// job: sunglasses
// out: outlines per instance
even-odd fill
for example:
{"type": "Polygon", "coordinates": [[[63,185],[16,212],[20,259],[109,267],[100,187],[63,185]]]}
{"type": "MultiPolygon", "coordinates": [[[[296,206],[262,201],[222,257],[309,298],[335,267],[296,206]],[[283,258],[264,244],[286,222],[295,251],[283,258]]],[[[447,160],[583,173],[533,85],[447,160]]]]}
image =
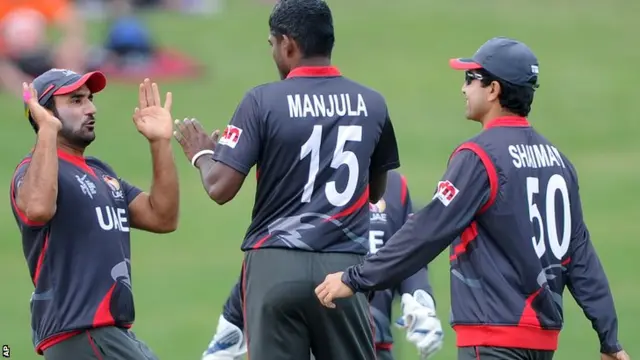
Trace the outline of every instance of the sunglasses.
{"type": "MultiPolygon", "coordinates": [[[[474,80],[480,80],[480,81],[484,79],[483,75],[473,72],[469,71],[465,71],[465,81],[466,85],[470,85],[473,81],[474,80]]],[[[531,86],[535,89],[539,88],[539,84],[536,82],[531,84],[531,86]]]]}
{"type": "Polygon", "coordinates": [[[483,78],[484,77],[480,74],[474,72],[466,71],[465,72],[465,82],[468,86],[469,85],[471,84],[473,80],[482,80],[483,78]]]}

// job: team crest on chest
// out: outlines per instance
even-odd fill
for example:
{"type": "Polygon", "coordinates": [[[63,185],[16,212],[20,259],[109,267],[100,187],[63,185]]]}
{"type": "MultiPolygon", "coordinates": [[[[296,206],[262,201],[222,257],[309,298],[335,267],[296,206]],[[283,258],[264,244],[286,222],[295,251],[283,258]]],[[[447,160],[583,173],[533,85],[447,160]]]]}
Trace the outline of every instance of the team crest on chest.
{"type": "Polygon", "coordinates": [[[370,221],[375,222],[386,222],[387,220],[385,211],[386,209],[386,203],[385,201],[382,197],[378,202],[374,204],[372,203],[369,204],[370,214],[370,221]]]}
{"type": "Polygon", "coordinates": [[[103,175],[103,179],[111,191],[111,194],[113,198],[117,200],[124,199],[124,196],[122,188],[120,183],[117,179],[107,175],[103,175]]]}

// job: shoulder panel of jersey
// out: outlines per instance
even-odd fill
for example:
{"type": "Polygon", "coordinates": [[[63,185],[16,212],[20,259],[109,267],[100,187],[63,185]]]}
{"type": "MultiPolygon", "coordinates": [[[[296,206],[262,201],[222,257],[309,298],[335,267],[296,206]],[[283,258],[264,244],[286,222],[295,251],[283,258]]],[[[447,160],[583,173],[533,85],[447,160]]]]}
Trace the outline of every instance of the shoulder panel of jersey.
{"type": "Polygon", "coordinates": [[[496,166],[496,160],[490,150],[486,149],[486,145],[491,143],[486,141],[487,131],[483,131],[459,145],[450,156],[449,161],[459,152],[467,150],[472,152],[479,158],[486,170],[489,181],[490,189],[490,196],[488,201],[483,206],[477,214],[481,214],[485,212],[494,204],[498,197],[500,182],[499,170],[496,166]]]}

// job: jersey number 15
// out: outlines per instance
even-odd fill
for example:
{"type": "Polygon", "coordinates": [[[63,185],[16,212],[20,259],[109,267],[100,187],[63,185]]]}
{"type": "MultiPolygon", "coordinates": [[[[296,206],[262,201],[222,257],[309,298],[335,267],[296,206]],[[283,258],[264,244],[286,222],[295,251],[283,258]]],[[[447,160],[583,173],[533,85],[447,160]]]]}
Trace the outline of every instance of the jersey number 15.
{"type": "Polygon", "coordinates": [[[533,224],[537,223],[539,235],[539,239],[536,239],[536,235],[532,236],[532,242],[538,258],[542,258],[546,251],[545,232],[548,237],[548,243],[555,258],[561,260],[565,256],[569,249],[571,233],[571,216],[569,194],[565,179],[560,174],[555,174],[550,177],[545,189],[541,195],[545,197],[545,214],[544,219],[540,211],[537,204],[534,200],[534,195],[540,193],[540,180],[536,177],[527,177],[526,184],[530,219],[533,224]],[[561,197],[563,213],[562,219],[563,219],[561,239],[559,238],[556,213],[556,195],[559,191],[561,197]]]}
{"type": "MultiPolygon", "coordinates": [[[[359,173],[359,165],[357,155],[350,151],[344,150],[345,143],[349,141],[358,142],[362,141],[362,127],[357,125],[351,125],[349,126],[339,126],[338,129],[337,139],[330,166],[334,169],[338,169],[341,165],[346,165],[348,169],[348,178],[347,185],[342,193],[337,190],[335,181],[330,181],[325,184],[325,194],[330,204],[339,207],[348,204],[351,200],[355,192],[358,181],[359,173]]],[[[320,149],[322,141],[322,125],[315,125],[309,139],[302,145],[300,153],[300,161],[310,155],[311,157],[308,178],[303,190],[301,201],[305,203],[310,202],[315,184],[316,177],[319,171],[320,159],[320,149]]]]}

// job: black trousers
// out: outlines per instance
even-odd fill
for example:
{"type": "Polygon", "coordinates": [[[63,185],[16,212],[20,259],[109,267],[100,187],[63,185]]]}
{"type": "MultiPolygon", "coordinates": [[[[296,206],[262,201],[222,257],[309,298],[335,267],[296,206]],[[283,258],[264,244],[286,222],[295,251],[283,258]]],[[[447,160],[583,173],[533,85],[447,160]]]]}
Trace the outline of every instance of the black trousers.
{"type": "Polygon", "coordinates": [[[84,331],[77,335],[48,348],[44,352],[44,356],[45,360],[159,360],[156,356],[142,341],[138,340],[132,332],[128,330],[115,327],[102,327],[84,331]]]}
{"type": "Polygon", "coordinates": [[[336,301],[336,309],[330,309],[323,307],[315,295],[314,288],[323,281],[327,274],[345,270],[349,266],[361,263],[363,256],[353,254],[335,253],[319,253],[285,249],[266,248],[246,252],[243,270],[243,280],[245,331],[251,360],[303,360],[310,359],[310,348],[316,360],[335,360],[339,359],[360,360],[375,360],[375,355],[368,300],[364,294],[358,294],[350,298],[336,301]]]}
{"type": "Polygon", "coordinates": [[[458,350],[458,360],[552,360],[554,355],[554,351],[533,350],[527,349],[506,348],[496,347],[460,347],[458,350]]]}

